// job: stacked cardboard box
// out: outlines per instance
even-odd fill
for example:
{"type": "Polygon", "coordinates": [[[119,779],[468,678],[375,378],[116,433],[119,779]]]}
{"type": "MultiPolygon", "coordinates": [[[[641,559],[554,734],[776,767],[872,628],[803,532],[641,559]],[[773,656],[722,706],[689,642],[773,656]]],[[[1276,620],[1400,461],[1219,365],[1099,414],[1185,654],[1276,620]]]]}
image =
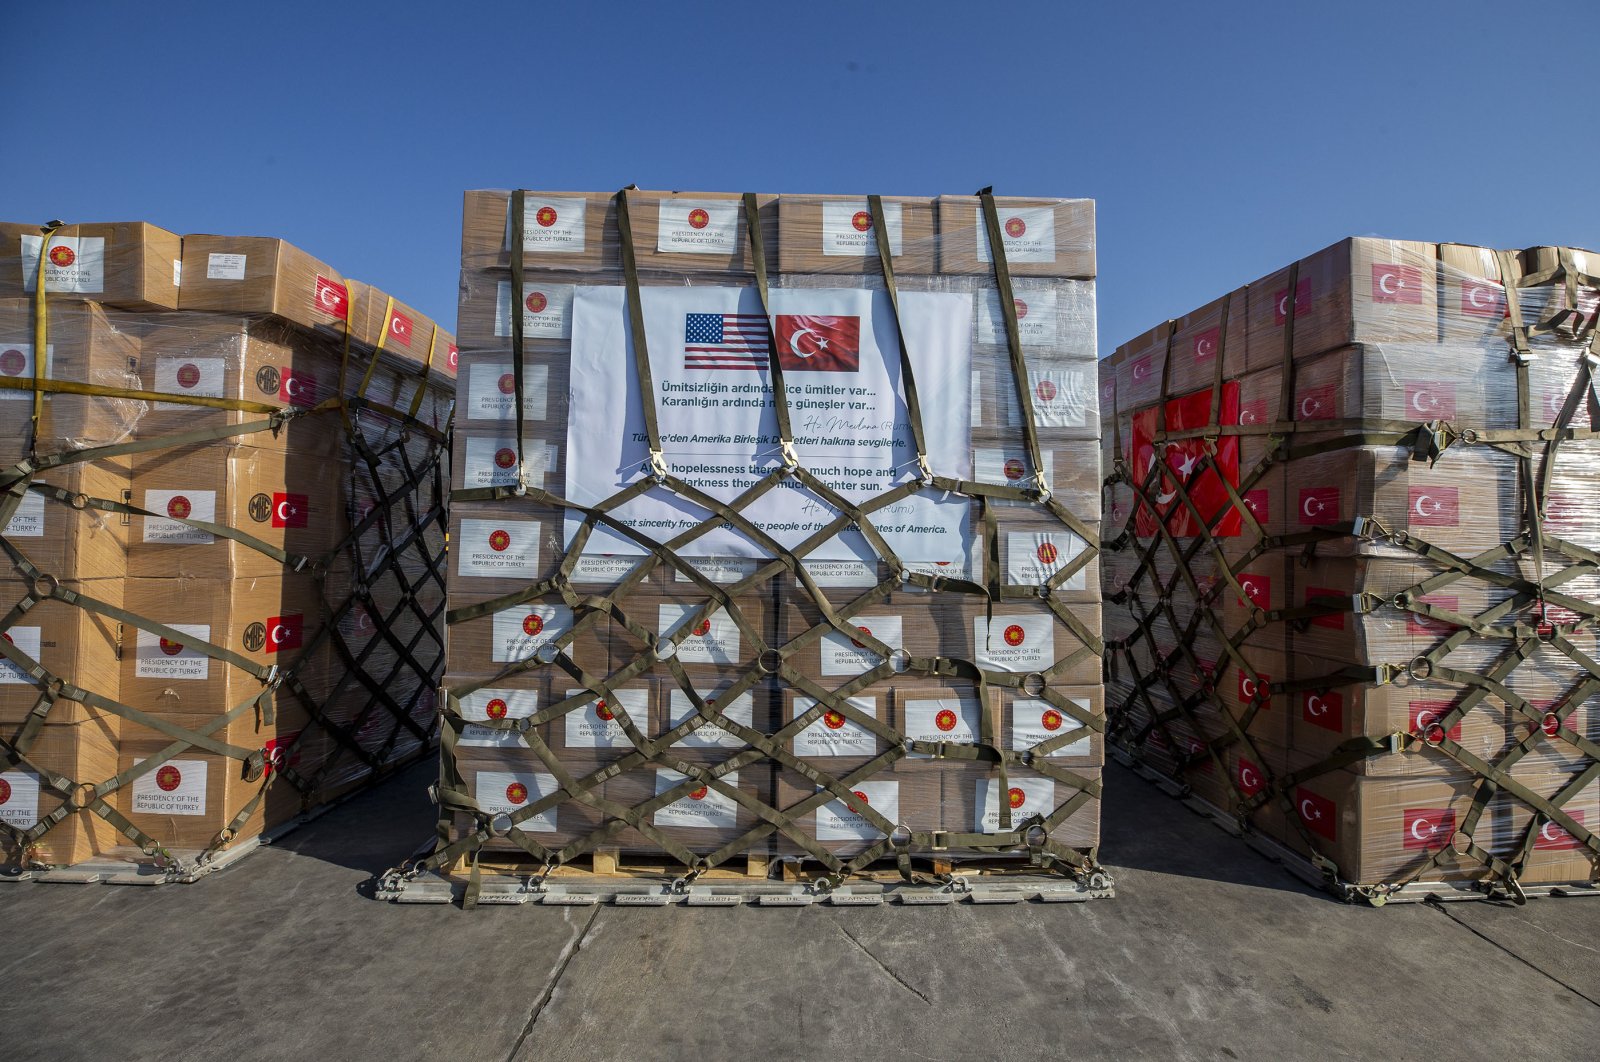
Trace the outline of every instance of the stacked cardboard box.
{"type": "Polygon", "coordinates": [[[1030,838],[1074,867],[1093,865],[1103,730],[1096,553],[1100,479],[1094,363],[1093,208],[1086,200],[996,200],[1025,378],[1017,378],[979,197],[883,198],[879,217],[867,197],[628,193],[466,193],[459,321],[465,398],[454,467],[444,811],[453,841],[433,857],[439,865],[488,847],[561,862],[606,847],[716,863],[736,855],[808,858],[833,871],[886,854],[893,827],[906,827],[910,852],[1014,848],[1035,815],[1047,830],[1030,838]],[[917,469],[899,350],[903,335],[935,484],[873,506],[917,469]],[[667,478],[634,503],[613,497],[644,479],[650,439],[643,405],[654,408],[667,478]],[[629,285],[636,286],[652,386],[641,389],[628,328],[629,285]],[[785,473],[776,405],[788,408],[800,473],[785,473]],[[1019,385],[1029,397],[1040,465],[1025,442],[1019,385]],[[898,305],[894,304],[877,248],[881,225],[898,305]],[[772,387],[771,344],[785,372],[782,397],[772,387]],[[855,521],[838,517],[840,501],[865,507],[855,521]],[[516,430],[519,327],[522,432],[516,430]],[[758,480],[770,487],[760,498],[739,495],[758,480]]]}
{"type": "Polygon", "coordinates": [[[142,223],[43,229],[0,224],[0,379],[0,458],[5,485],[4,661],[0,661],[0,818],[5,859],[12,867],[67,866],[101,857],[190,866],[427,751],[436,738],[435,686],[442,662],[445,435],[453,403],[454,339],[422,315],[276,239],[175,235],[142,223]],[[46,290],[34,291],[42,258],[46,290]]]}
{"type": "Polygon", "coordinates": [[[1275,840],[1312,857],[1338,880],[1368,887],[1453,879],[1544,882],[1592,879],[1600,837],[1595,837],[1600,676],[1592,670],[1600,600],[1592,564],[1596,525],[1595,273],[1585,253],[1544,247],[1511,254],[1461,246],[1351,238],[1122,345],[1100,368],[1107,462],[1116,462],[1106,515],[1107,631],[1114,730],[1133,753],[1275,840]]]}

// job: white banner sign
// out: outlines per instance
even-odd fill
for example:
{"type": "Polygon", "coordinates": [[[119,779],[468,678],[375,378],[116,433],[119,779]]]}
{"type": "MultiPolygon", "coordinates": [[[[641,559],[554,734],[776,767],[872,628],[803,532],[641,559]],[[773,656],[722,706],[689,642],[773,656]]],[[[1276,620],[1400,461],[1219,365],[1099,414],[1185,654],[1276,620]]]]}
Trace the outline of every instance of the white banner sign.
{"type": "MultiPolygon", "coordinates": [[[[838,289],[771,291],[772,329],[783,368],[797,455],[802,465],[847,500],[863,501],[916,477],[916,459],[900,377],[900,356],[891,307],[884,293],[838,289]]],[[[769,378],[767,329],[754,288],[643,288],[641,295],[661,444],[672,474],[727,503],[781,463],[774,397],[769,378]]],[[[648,447],[622,287],[584,287],[574,297],[569,467],[586,470],[567,484],[568,497],[581,505],[596,505],[647,474],[648,447]]],[[[929,462],[934,473],[964,479],[970,477],[970,293],[902,293],[901,320],[919,390],[929,462]]],[[[873,513],[873,524],[906,561],[951,561],[967,556],[969,501],[927,490],[873,513]]],[[[835,519],[836,511],[791,479],[743,509],[744,515],[790,549],[835,519]]],[[[706,523],[713,514],[662,489],[653,489],[611,513],[661,542],[706,523]]],[[[717,526],[681,551],[688,556],[763,556],[766,552],[735,529],[717,526]]],[[[858,532],[845,531],[808,555],[818,560],[854,560],[863,556],[858,532]]],[[[643,551],[632,541],[597,528],[588,548],[601,552],[638,555],[643,551]]],[[[569,543],[582,517],[567,520],[569,543]]]]}

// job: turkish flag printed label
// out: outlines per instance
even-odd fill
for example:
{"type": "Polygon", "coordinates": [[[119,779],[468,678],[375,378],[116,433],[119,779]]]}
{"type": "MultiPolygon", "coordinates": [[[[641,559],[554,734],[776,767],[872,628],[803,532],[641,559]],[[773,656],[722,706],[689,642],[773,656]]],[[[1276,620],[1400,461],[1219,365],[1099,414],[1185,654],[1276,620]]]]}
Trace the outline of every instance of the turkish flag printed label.
{"type": "MultiPolygon", "coordinates": [[[[465,409],[467,420],[515,422],[515,379],[511,362],[474,364],[469,368],[465,409]]],[[[532,421],[545,420],[547,415],[548,365],[540,364],[525,364],[523,376],[524,391],[523,402],[523,419],[532,421]]]]}
{"type": "Polygon", "coordinates": [[[284,368],[280,374],[279,400],[292,406],[303,407],[315,406],[319,400],[319,390],[317,376],[304,370],[284,368]]]}
{"type": "MultiPolygon", "coordinates": [[[[747,743],[736,734],[715,723],[704,723],[673,744],[672,748],[745,748],[747,743]]],[[[753,728],[753,694],[745,693],[729,701],[713,695],[702,695],[711,707],[737,725],[747,728],[753,728]]],[[[675,729],[699,713],[687,694],[680,689],[671,689],[669,700],[669,729],[675,729]]]]}
{"type": "MultiPolygon", "coordinates": [[[[921,743],[975,744],[980,733],[980,705],[976,700],[955,695],[907,700],[901,707],[901,726],[906,738],[921,743]]],[[[929,753],[911,752],[909,758],[931,758],[929,753]]]]}
{"type": "MultiPolygon", "coordinates": [[[[843,713],[828,709],[823,715],[803,729],[794,739],[794,755],[806,757],[872,757],[879,752],[878,737],[874,732],[855,722],[843,713]]],[[[850,708],[867,718],[878,719],[876,697],[859,696],[846,699],[850,708]]],[[[794,697],[793,707],[795,717],[804,714],[816,706],[817,702],[810,698],[794,697]]]]}
{"type": "MultiPolygon", "coordinates": [[[[1055,208],[1050,206],[1035,207],[1001,207],[998,212],[1003,251],[1008,265],[1026,263],[1054,263],[1056,259],[1055,208]]],[[[977,234],[977,253],[979,262],[992,262],[992,251],[982,208],[975,208],[975,223],[977,234]]]]}
{"type": "Polygon", "coordinates": [[[1259,765],[1244,757],[1240,757],[1235,765],[1234,775],[1238,788],[1243,796],[1250,797],[1258,794],[1264,790],[1266,782],[1264,773],[1259,765]]]}
{"type": "MultiPolygon", "coordinates": [[[[863,643],[833,630],[821,639],[820,650],[822,675],[831,677],[863,674],[884,661],[863,643]]],[[[845,621],[861,629],[893,649],[902,648],[904,643],[902,616],[876,615],[869,617],[858,617],[845,621]]]]}
{"type": "MultiPolygon", "coordinates": [[[[1453,707],[1452,701],[1414,701],[1409,704],[1409,720],[1411,732],[1426,737],[1430,736],[1430,732],[1449,714],[1453,707]]],[[[1448,738],[1453,741],[1460,742],[1462,725],[1459,719],[1447,732],[1448,738]]]]}
{"type": "Polygon", "coordinates": [[[535,521],[496,519],[462,519],[457,535],[451,539],[451,551],[456,554],[458,575],[465,577],[477,576],[536,579],[539,572],[540,525],[535,521]]]}
{"type": "Polygon", "coordinates": [[[860,370],[860,318],[855,316],[778,314],[774,320],[780,367],[787,371],[801,371],[855,373],[860,370]]]}
{"type": "Polygon", "coordinates": [[[1425,808],[1403,810],[1403,847],[1407,850],[1424,850],[1441,848],[1449,844],[1456,828],[1456,815],[1453,809],[1425,808]]]}
{"type": "MultiPolygon", "coordinates": [[[[185,643],[177,643],[178,652],[171,652],[174,643],[153,632],[138,629],[135,641],[135,677],[168,680],[206,680],[209,675],[209,657],[185,643]]],[[[199,642],[210,642],[210,625],[181,624],[167,624],[174,630],[199,642]]]]}
{"type": "Polygon", "coordinates": [[[1251,678],[1249,672],[1242,668],[1236,668],[1237,690],[1240,702],[1246,704],[1259,700],[1263,709],[1271,708],[1270,691],[1271,676],[1258,670],[1255,678],[1251,678]]]}
{"type": "Polygon", "coordinates": [[[1340,610],[1316,615],[1309,620],[1311,626],[1337,630],[1345,630],[1347,613],[1346,607],[1349,603],[1351,595],[1331,588],[1315,587],[1306,587],[1304,603],[1308,606],[1320,602],[1337,606],[1340,610]]]}
{"type": "MultiPolygon", "coordinates": [[[[223,358],[179,356],[157,356],[152,390],[167,394],[219,398],[224,396],[227,363],[223,358]]],[[[189,410],[198,411],[198,407],[175,402],[155,403],[155,408],[162,410],[189,410]]]]}
{"type": "MultiPolygon", "coordinates": [[[[825,842],[872,841],[885,835],[871,824],[863,814],[853,810],[842,800],[834,799],[818,808],[816,814],[816,839],[825,842]]],[[[900,823],[899,796],[899,781],[859,781],[852,789],[853,794],[890,823],[900,823]]]]}
{"type": "Polygon", "coordinates": [[[1338,809],[1334,801],[1302,787],[1296,789],[1295,796],[1296,808],[1300,821],[1313,833],[1330,841],[1336,841],[1338,833],[1338,809]]]}
{"type": "Polygon", "coordinates": [[[526,737],[515,731],[504,731],[476,724],[489,720],[520,719],[531,717],[538,709],[538,693],[533,690],[502,688],[484,688],[463,696],[460,700],[461,713],[466,722],[457,744],[478,747],[510,748],[527,747],[526,737]]]}
{"type": "MultiPolygon", "coordinates": [[[[513,771],[479,771],[475,774],[473,781],[473,797],[479,808],[488,815],[513,814],[555,792],[560,785],[553,775],[541,772],[513,771]]],[[[552,833],[557,831],[557,807],[553,806],[514,824],[516,829],[528,832],[552,833]]]]}
{"type": "Polygon", "coordinates": [[[1463,278],[1460,287],[1460,310],[1463,315],[1495,319],[1500,319],[1506,316],[1507,308],[1505,290],[1502,285],[1482,278],[1463,278]]]}
{"type": "MultiPolygon", "coordinates": [[[[1407,630],[1409,634],[1425,637],[1442,638],[1459,629],[1455,624],[1420,613],[1407,610],[1406,615],[1407,630]]],[[[1460,606],[1459,598],[1451,595],[1431,594],[1418,599],[1421,603],[1452,612],[1458,611],[1460,606]]]]}
{"type": "Polygon", "coordinates": [[[981,615],[973,619],[976,664],[985,669],[1013,672],[1043,672],[1055,663],[1054,640],[1055,617],[1049,614],[1004,615],[994,614],[992,623],[981,615]]]}
{"type": "Polygon", "coordinates": [[[1271,579],[1267,576],[1258,574],[1244,573],[1238,576],[1239,584],[1244,593],[1244,599],[1236,598],[1237,603],[1242,606],[1247,604],[1265,611],[1271,609],[1271,579]]]}
{"type": "Polygon", "coordinates": [[[299,615],[271,616],[266,622],[267,635],[265,647],[265,652],[270,654],[299,648],[303,645],[304,627],[304,615],[299,615]]]}
{"type": "Polygon", "coordinates": [[[1265,424],[1269,422],[1270,418],[1266,399],[1262,398],[1240,404],[1238,423],[1242,425],[1265,424]]]}
{"type": "Polygon", "coordinates": [[[1444,526],[1455,527],[1459,525],[1459,488],[1442,486],[1430,488],[1410,486],[1408,496],[1408,506],[1410,513],[1410,526],[1444,526]]]}
{"type": "MultiPolygon", "coordinates": [[[[1184,484],[1192,503],[1206,519],[1223,512],[1212,533],[1220,538],[1240,535],[1243,517],[1233,508],[1223,481],[1237,489],[1239,481],[1239,437],[1226,435],[1216,441],[1214,464],[1198,471],[1205,453],[1205,440],[1196,437],[1167,444],[1165,451],[1166,472],[1152,478],[1157,461],[1154,439],[1159,426],[1160,407],[1152,406],[1136,411],[1132,419],[1132,458],[1137,480],[1153,497],[1157,512],[1141,501],[1135,516],[1135,533],[1143,539],[1156,535],[1161,520],[1174,537],[1198,536],[1202,530],[1186,505],[1182,505],[1173,478],[1184,484]]],[[[1181,431],[1208,426],[1212,397],[1210,388],[1167,401],[1165,410],[1167,431],[1181,431]]],[[[1239,388],[1237,382],[1226,382],[1219,406],[1220,425],[1239,424],[1239,388]]]]}
{"type": "Polygon", "coordinates": [[[590,692],[582,689],[567,689],[566,698],[588,695],[592,698],[579,707],[571,710],[564,717],[564,738],[567,748],[634,748],[621,724],[619,707],[637,727],[643,730],[648,728],[649,691],[645,689],[613,689],[614,698],[594,698],[590,692]]]}
{"type": "Polygon", "coordinates": [[[1300,488],[1297,501],[1297,515],[1299,524],[1307,526],[1314,526],[1338,523],[1340,518],[1341,493],[1339,487],[1329,487],[1300,488]]]}
{"type": "Polygon", "coordinates": [[[1263,525],[1269,518],[1270,508],[1270,495],[1267,488],[1259,488],[1244,493],[1241,499],[1255,520],[1263,525]]]}
{"type": "Polygon", "coordinates": [[[1201,363],[1212,360],[1217,354],[1221,346],[1221,330],[1219,325],[1199,332],[1193,339],[1192,346],[1193,359],[1195,363],[1201,363]]]}
{"type": "Polygon", "coordinates": [[[1456,392],[1454,384],[1446,381],[1405,381],[1406,415],[1425,421],[1440,420],[1453,420],[1456,416],[1456,392]]]}
{"type": "Polygon", "coordinates": [[[1302,697],[1302,718],[1308,724],[1334,732],[1342,732],[1344,728],[1344,699],[1342,693],[1331,691],[1306,691],[1302,697]]]}
{"type": "Polygon", "coordinates": [[[571,630],[573,622],[571,610],[565,605],[521,605],[495,613],[492,620],[493,640],[491,651],[491,662],[504,663],[520,661],[532,657],[543,644],[558,638],[571,630]]]}
{"type": "MultiPolygon", "coordinates": [[[[879,253],[867,199],[854,200],[826,200],[821,203],[822,215],[822,252],[824,256],[862,257],[875,256],[879,253]]],[[[886,232],[890,246],[890,255],[896,257],[902,255],[902,209],[899,203],[883,202],[882,207],[886,232]]]]}
{"type": "Polygon", "coordinates": [[[414,320],[410,315],[395,309],[390,312],[387,336],[388,342],[410,347],[415,328],[414,320]]]}
{"type": "Polygon", "coordinates": [[[1423,300],[1422,271],[1418,266],[1384,263],[1372,263],[1371,293],[1373,302],[1381,304],[1421,304],[1423,300]]]}
{"type": "Polygon", "coordinates": [[[265,775],[271,775],[275,770],[297,766],[301,760],[301,749],[298,741],[301,731],[297,730],[278,735],[265,741],[263,745],[263,751],[265,755],[265,775]]]}
{"type": "Polygon", "coordinates": [[[1002,800],[1011,808],[1011,830],[1017,830],[1023,821],[1036,814],[1047,818],[1055,809],[1054,782],[1049,778],[1019,777],[1013,774],[1009,777],[1007,790],[1001,791],[999,778],[975,779],[977,813],[975,817],[974,832],[989,834],[1008,832],[1002,830],[1000,811],[1002,800]]]}
{"type": "MultiPolygon", "coordinates": [[[[738,663],[740,658],[740,630],[726,610],[719,607],[715,612],[696,621],[698,625],[677,645],[676,658],[683,663],[730,665],[738,663]]],[[[658,606],[658,632],[663,642],[670,641],[697,610],[696,604],[664,603],[658,606]]]]}
{"type": "Polygon", "coordinates": [[[1336,390],[1332,383],[1302,389],[1296,400],[1295,419],[1299,421],[1316,421],[1336,419],[1339,413],[1336,390]]]}
{"type": "Polygon", "coordinates": [[[211,533],[188,525],[182,520],[190,520],[214,523],[216,519],[216,495],[214,491],[190,490],[146,490],[144,494],[142,507],[148,512],[160,515],[143,517],[143,541],[147,543],[178,544],[211,544],[215,539],[211,533]]]}
{"type": "MultiPolygon", "coordinates": [[[[1062,745],[1047,755],[1051,759],[1087,758],[1092,755],[1092,732],[1061,709],[1046,700],[1029,698],[1012,701],[1010,748],[1015,751],[1027,751],[1047,741],[1058,739],[1064,734],[1076,733],[1078,737],[1062,745]]],[[[1082,699],[1067,698],[1077,707],[1087,713],[1093,712],[1090,703],[1082,699]]]]}
{"type": "MultiPolygon", "coordinates": [[[[555,197],[526,195],[524,201],[523,245],[526,252],[566,254],[581,253],[585,250],[585,222],[587,201],[581,197],[555,197]]],[[[510,242],[510,219],[508,210],[507,247],[510,242]]]]}
{"type": "Polygon", "coordinates": [[[272,508],[271,526],[275,528],[308,528],[310,515],[309,496],[305,494],[282,492],[275,492],[272,496],[272,508]]]}
{"type": "Polygon", "coordinates": [[[104,277],[105,239],[101,237],[50,236],[47,249],[42,236],[21,235],[21,263],[23,287],[26,292],[35,292],[42,250],[45,258],[45,288],[47,292],[65,292],[83,294],[96,294],[104,292],[104,277]]]}
{"type": "Polygon", "coordinates": [[[313,297],[313,308],[320,313],[338,320],[348,320],[350,301],[347,286],[343,283],[320,274],[315,277],[313,297]]]}
{"type": "Polygon", "coordinates": [[[197,759],[172,759],[144,772],[131,781],[132,811],[137,814],[200,816],[206,814],[208,762],[197,759]]]}
{"type": "MultiPolygon", "coordinates": [[[[1295,290],[1294,311],[1297,319],[1303,318],[1313,307],[1312,281],[1308,278],[1298,279],[1295,290]]],[[[1289,307],[1288,287],[1274,292],[1274,323],[1280,327],[1286,324],[1289,307]]]]}
{"type": "Polygon", "coordinates": [[[27,771],[17,770],[0,773],[0,822],[20,830],[27,830],[39,821],[40,782],[37,776],[27,771]]]}
{"type": "MultiPolygon", "coordinates": [[[[738,825],[738,804],[733,798],[707,785],[696,783],[687,794],[654,812],[652,823],[657,827],[672,826],[685,828],[734,830],[738,825]]],[[[688,776],[672,770],[663,768],[657,770],[655,792],[658,797],[688,781],[688,776]]],[[[730,788],[738,788],[738,775],[737,771],[722,775],[719,781],[730,788]]]]}
{"type": "MultiPolygon", "coordinates": [[[[1565,828],[1554,821],[1546,821],[1540,826],[1534,848],[1543,851],[1564,851],[1577,850],[1584,847],[1583,843],[1565,828]]],[[[1588,829],[1583,809],[1562,809],[1578,825],[1588,829]]]]}
{"type": "Polygon", "coordinates": [[[732,255],[739,251],[741,203],[735,200],[698,200],[663,198],[658,205],[657,251],[665,253],[732,255]]]}

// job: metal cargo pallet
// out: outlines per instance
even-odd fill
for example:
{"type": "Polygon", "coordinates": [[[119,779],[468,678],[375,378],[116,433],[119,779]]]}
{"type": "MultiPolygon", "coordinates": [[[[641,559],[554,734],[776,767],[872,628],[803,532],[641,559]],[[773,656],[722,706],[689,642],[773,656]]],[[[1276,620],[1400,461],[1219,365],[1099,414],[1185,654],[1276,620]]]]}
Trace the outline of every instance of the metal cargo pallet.
{"type": "Polygon", "coordinates": [[[1242,826],[1236,816],[1192,794],[1186,786],[1136,760],[1123,747],[1108,745],[1109,752],[1123,765],[1223,831],[1240,839],[1256,853],[1279,865],[1292,876],[1347,903],[1365,903],[1375,906],[1402,903],[1478,900],[1510,900],[1517,902],[1529,897],[1600,896],[1600,883],[1519,884],[1514,893],[1497,881],[1415,881],[1400,887],[1356,885],[1324,874],[1302,854],[1242,826]]]}
{"type": "MultiPolygon", "coordinates": [[[[949,882],[925,885],[889,882],[851,882],[829,888],[810,882],[765,881],[700,883],[622,878],[553,883],[531,879],[488,879],[483,882],[476,903],[503,905],[534,903],[552,906],[585,906],[608,903],[618,906],[813,906],[877,906],[892,902],[905,906],[946,906],[957,903],[992,904],[1077,902],[1114,896],[1114,884],[1108,875],[1099,871],[1097,887],[1059,876],[1015,876],[990,881],[955,875],[949,882]]],[[[379,880],[376,897],[398,903],[446,904],[462,902],[468,884],[432,871],[408,878],[393,873],[379,880]]]]}

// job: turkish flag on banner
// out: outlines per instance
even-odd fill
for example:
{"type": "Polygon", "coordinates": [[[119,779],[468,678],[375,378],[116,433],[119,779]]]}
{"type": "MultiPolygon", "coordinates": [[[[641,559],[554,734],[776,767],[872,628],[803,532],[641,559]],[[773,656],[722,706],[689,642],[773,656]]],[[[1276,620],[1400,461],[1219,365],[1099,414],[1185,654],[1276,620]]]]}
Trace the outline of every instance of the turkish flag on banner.
{"type": "MultiPolygon", "coordinates": [[[[1175,537],[1196,537],[1202,530],[1187,507],[1180,501],[1171,476],[1160,475],[1153,482],[1150,474],[1156,459],[1154,437],[1160,425],[1159,406],[1149,406],[1132,414],[1132,467],[1136,483],[1152,492],[1157,511],[1141,503],[1136,514],[1135,534],[1143,538],[1158,534],[1158,521],[1165,520],[1168,531],[1175,537]]],[[[1191,481],[1191,476],[1204,457],[1204,440],[1197,437],[1169,442],[1165,451],[1166,463],[1187,489],[1190,499],[1203,517],[1211,521],[1219,511],[1227,510],[1221,520],[1213,523],[1212,533],[1220,538],[1241,535],[1242,517],[1232,504],[1215,468],[1208,467],[1191,481]]],[[[1166,401],[1166,431],[1171,432],[1207,427],[1213,391],[1209,388],[1166,401]]],[[[1214,461],[1236,490],[1239,483],[1239,437],[1222,435],[1217,441],[1214,461]]],[[[1239,383],[1225,382],[1218,413],[1219,427],[1239,424],[1239,383]]]]}
{"type": "Polygon", "coordinates": [[[784,370],[799,371],[858,372],[860,367],[860,317],[854,316],[801,315],[777,314],[775,328],[780,365],[784,370]]]}

